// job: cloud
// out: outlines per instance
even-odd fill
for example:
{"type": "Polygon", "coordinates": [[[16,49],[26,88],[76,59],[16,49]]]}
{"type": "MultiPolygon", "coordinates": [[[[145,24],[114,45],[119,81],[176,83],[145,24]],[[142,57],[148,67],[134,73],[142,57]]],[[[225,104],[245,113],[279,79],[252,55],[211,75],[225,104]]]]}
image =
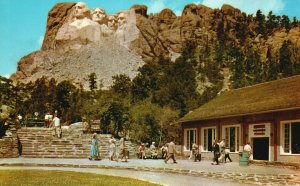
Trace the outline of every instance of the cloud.
{"type": "Polygon", "coordinates": [[[10,74],[5,74],[4,77],[6,78],[8,78],[12,75],[10,74]]]}
{"type": "Polygon", "coordinates": [[[42,46],[44,38],[44,36],[40,36],[38,40],[38,44],[39,48],[42,46]]]}
{"type": "Polygon", "coordinates": [[[284,0],[203,0],[203,5],[213,8],[222,8],[220,7],[224,4],[229,4],[235,7],[236,8],[240,9],[240,10],[249,14],[255,14],[259,8],[264,14],[266,14],[272,10],[274,14],[275,13],[279,13],[282,9],[283,10],[285,5],[284,0]]]}
{"type": "Polygon", "coordinates": [[[167,8],[166,4],[165,6],[166,0],[151,0],[150,3],[147,4],[148,8],[148,12],[151,13],[158,13],[165,8],[167,8]]]}
{"type": "Polygon", "coordinates": [[[177,10],[173,12],[178,16],[181,16],[182,15],[182,11],[181,10],[177,10]]]}

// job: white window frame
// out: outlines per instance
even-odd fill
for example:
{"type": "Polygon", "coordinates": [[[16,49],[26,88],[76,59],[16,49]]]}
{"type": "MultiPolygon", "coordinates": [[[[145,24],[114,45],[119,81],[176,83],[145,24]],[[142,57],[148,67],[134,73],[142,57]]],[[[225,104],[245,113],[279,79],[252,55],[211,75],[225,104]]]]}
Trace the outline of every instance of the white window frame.
{"type": "Polygon", "coordinates": [[[296,156],[300,156],[300,154],[292,154],[291,143],[292,143],[291,134],[292,131],[291,130],[292,126],[291,128],[291,123],[298,122],[300,122],[300,119],[296,120],[289,120],[281,121],[280,124],[280,155],[287,155],[296,156]],[[289,131],[289,153],[284,152],[284,125],[286,124],[290,124],[289,131]]]}
{"type": "MultiPolygon", "coordinates": [[[[235,135],[236,136],[237,130],[237,126],[239,128],[238,131],[239,131],[239,135],[237,139],[237,136],[235,139],[235,151],[233,152],[229,152],[232,153],[238,153],[240,150],[242,145],[241,140],[241,125],[239,124],[234,124],[230,125],[223,125],[222,128],[222,139],[226,139],[226,128],[236,127],[234,128],[236,128],[235,135]],[[239,145],[237,145],[237,140],[239,140],[239,145]]],[[[229,138],[227,142],[226,141],[226,146],[229,146],[230,139],[230,135],[229,138]]]]}
{"type": "MultiPolygon", "coordinates": [[[[189,139],[187,135],[188,131],[195,131],[194,142],[197,142],[197,136],[198,138],[197,132],[197,128],[186,128],[188,129],[184,129],[184,151],[189,151],[192,149],[189,149],[189,147],[187,143],[187,139],[189,139]]],[[[192,141],[188,142],[191,143],[191,142],[192,141]]]]}
{"type": "Polygon", "coordinates": [[[215,136],[212,136],[212,140],[216,139],[218,135],[217,134],[217,127],[215,126],[211,127],[205,127],[201,128],[201,152],[211,152],[207,150],[204,150],[204,130],[209,129],[214,129],[215,131],[215,136]]]}

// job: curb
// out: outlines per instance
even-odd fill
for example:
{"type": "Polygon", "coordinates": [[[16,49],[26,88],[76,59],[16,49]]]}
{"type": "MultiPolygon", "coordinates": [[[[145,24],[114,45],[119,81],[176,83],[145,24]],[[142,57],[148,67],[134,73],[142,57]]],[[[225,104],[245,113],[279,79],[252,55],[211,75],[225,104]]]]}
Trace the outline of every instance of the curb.
{"type": "Polygon", "coordinates": [[[19,166],[30,167],[57,167],[80,168],[87,168],[108,169],[112,169],[125,170],[136,171],[155,172],[186,175],[203,177],[208,178],[213,178],[222,179],[230,182],[238,182],[244,184],[253,184],[260,185],[265,184],[270,185],[297,185],[300,183],[295,179],[295,175],[291,174],[255,174],[239,173],[233,172],[229,173],[215,172],[210,172],[193,170],[170,168],[149,167],[145,166],[122,166],[100,165],[92,165],[70,164],[54,164],[32,163],[0,163],[0,166],[3,167],[7,166],[10,167],[14,166],[15,167],[19,166]]]}

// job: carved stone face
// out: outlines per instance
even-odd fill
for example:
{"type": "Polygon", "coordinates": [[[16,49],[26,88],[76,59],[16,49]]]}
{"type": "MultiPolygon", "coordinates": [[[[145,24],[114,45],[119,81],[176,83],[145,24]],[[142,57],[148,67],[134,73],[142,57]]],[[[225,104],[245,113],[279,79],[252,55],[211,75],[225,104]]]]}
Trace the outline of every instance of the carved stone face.
{"type": "Polygon", "coordinates": [[[75,6],[75,17],[79,19],[81,19],[85,17],[86,17],[86,13],[88,10],[88,8],[86,4],[82,2],[78,2],[75,6]]]}
{"type": "Polygon", "coordinates": [[[118,27],[121,27],[127,23],[125,15],[125,13],[121,12],[118,16],[118,27]]]}
{"type": "Polygon", "coordinates": [[[106,14],[104,10],[100,8],[95,8],[97,9],[94,9],[91,13],[92,20],[99,23],[99,24],[103,24],[105,23],[107,19],[106,14]]]}
{"type": "Polygon", "coordinates": [[[112,30],[116,30],[117,28],[117,20],[116,16],[112,15],[111,14],[108,18],[108,27],[112,30]]]}

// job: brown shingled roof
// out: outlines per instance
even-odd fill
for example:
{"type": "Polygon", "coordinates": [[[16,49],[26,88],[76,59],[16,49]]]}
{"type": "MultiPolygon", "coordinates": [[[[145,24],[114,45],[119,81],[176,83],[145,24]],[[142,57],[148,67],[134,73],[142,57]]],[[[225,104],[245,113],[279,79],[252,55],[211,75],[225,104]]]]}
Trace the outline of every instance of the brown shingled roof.
{"type": "Polygon", "coordinates": [[[284,110],[299,109],[300,107],[300,75],[287,78],[268,82],[247,87],[233,90],[227,92],[215,98],[209,102],[189,113],[179,120],[179,122],[184,122],[201,120],[223,118],[227,117],[247,115],[251,114],[260,113],[265,113],[284,110]]]}

